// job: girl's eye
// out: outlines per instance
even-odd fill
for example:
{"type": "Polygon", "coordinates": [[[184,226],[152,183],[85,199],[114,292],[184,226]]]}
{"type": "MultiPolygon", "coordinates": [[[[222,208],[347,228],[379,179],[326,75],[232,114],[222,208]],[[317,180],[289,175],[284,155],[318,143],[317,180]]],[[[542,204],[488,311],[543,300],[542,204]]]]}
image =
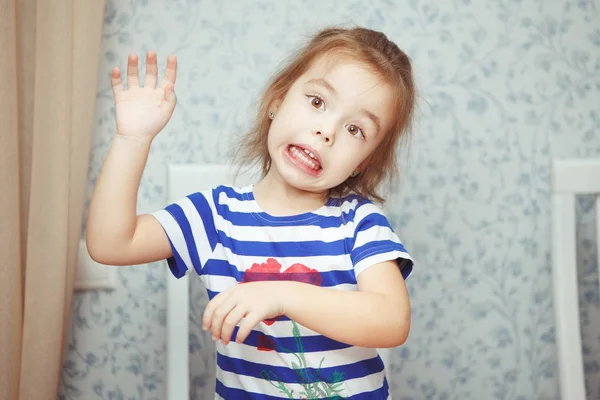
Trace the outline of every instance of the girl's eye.
{"type": "Polygon", "coordinates": [[[352,125],[348,125],[347,129],[350,134],[354,136],[358,136],[364,139],[365,137],[364,133],[361,128],[357,127],[359,126],[354,125],[350,124],[352,125]]]}
{"type": "Polygon", "coordinates": [[[308,95],[310,96],[306,96],[309,98],[311,106],[315,108],[320,110],[324,110],[325,105],[324,101],[320,97],[312,95],[308,95]]]}

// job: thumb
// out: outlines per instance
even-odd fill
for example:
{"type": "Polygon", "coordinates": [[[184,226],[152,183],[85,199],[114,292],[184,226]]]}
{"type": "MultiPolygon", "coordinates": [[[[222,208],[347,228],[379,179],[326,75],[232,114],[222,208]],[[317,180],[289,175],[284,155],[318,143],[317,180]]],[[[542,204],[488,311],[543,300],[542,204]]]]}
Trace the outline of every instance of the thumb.
{"type": "Polygon", "coordinates": [[[172,84],[165,88],[165,100],[161,106],[161,107],[172,108],[176,103],[177,99],[174,90],[174,85],[172,84]]]}

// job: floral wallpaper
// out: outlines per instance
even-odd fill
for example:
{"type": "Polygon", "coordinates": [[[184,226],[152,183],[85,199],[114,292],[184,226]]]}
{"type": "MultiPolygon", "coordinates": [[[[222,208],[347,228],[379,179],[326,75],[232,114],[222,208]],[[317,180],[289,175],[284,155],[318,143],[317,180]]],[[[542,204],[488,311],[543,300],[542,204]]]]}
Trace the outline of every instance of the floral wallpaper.
{"type": "MultiPolygon", "coordinates": [[[[89,175],[88,199],[115,129],[109,73],[112,66],[125,67],[127,53],[157,50],[162,75],[167,54],[178,54],[180,70],[176,87],[179,102],[171,122],[154,142],[139,192],[139,212],[150,212],[166,205],[165,166],[169,162],[192,163],[227,162],[232,138],[246,128],[260,89],[287,54],[318,29],[333,24],[362,25],[383,31],[412,57],[419,89],[419,110],[409,150],[404,154],[401,183],[387,206],[396,230],[419,263],[409,282],[414,320],[408,343],[392,351],[391,386],[395,400],[535,400],[559,399],[558,391],[550,258],[550,161],[557,157],[600,157],[600,4],[591,0],[465,0],[281,1],[267,0],[110,1],[106,3],[96,119],[89,175]]],[[[119,268],[116,290],[78,292],[74,297],[71,325],[64,360],[59,399],[163,399],[165,395],[165,264],[119,268]]],[[[585,196],[578,200],[581,311],[588,399],[600,399],[600,317],[594,199],[585,196]]],[[[199,328],[206,297],[202,287],[194,280],[190,315],[191,399],[212,399],[214,382],[213,345],[199,328]]]]}

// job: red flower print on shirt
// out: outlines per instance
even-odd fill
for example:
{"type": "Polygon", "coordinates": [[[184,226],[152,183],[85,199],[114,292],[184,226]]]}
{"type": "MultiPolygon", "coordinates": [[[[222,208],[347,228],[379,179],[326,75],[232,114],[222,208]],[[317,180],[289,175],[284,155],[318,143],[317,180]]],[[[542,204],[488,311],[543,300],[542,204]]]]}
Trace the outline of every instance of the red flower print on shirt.
{"type": "Polygon", "coordinates": [[[275,343],[274,339],[265,335],[261,333],[258,336],[257,350],[260,351],[274,351],[275,349],[275,343]]]}
{"type": "Polygon", "coordinates": [[[294,264],[285,270],[281,272],[281,264],[273,258],[269,258],[265,263],[254,263],[251,268],[246,271],[241,283],[261,281],[296,281],[321,286],[322,282],[322,276],[317,270],[309,268],[302,264],[298,263],[294,264]]]}
{"type": "MultiPolygon", "coordinates": [[[[254,263],[251,268],[246,271],[241,282],[242,283],[262,281],[292,281],[301,282],[318,286],[322,285],[322,276],[317,270],[309,268],[302,264],[298,263],[294,264],[285,270],[281,272],[281,264],[273,258],[269,258],[263,263],[254,263]]],[[[278,318],[262,321],[267,325],[272,325],[278,318]]]]}

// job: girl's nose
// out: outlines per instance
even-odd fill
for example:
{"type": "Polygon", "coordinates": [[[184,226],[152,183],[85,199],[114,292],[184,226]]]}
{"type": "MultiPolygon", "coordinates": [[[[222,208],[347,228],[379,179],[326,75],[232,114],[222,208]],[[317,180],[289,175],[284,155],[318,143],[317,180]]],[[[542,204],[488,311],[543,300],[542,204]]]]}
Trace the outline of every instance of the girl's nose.
{"type": "Polygon", "coordinates": [[[322,130],[317,130],[316,133],[316,135],[321,137],[321,138],[326,144],[331,145],[333,144],[334,140],[334,134],[332,133],[324,133],[324,131],[322,130]]]}

